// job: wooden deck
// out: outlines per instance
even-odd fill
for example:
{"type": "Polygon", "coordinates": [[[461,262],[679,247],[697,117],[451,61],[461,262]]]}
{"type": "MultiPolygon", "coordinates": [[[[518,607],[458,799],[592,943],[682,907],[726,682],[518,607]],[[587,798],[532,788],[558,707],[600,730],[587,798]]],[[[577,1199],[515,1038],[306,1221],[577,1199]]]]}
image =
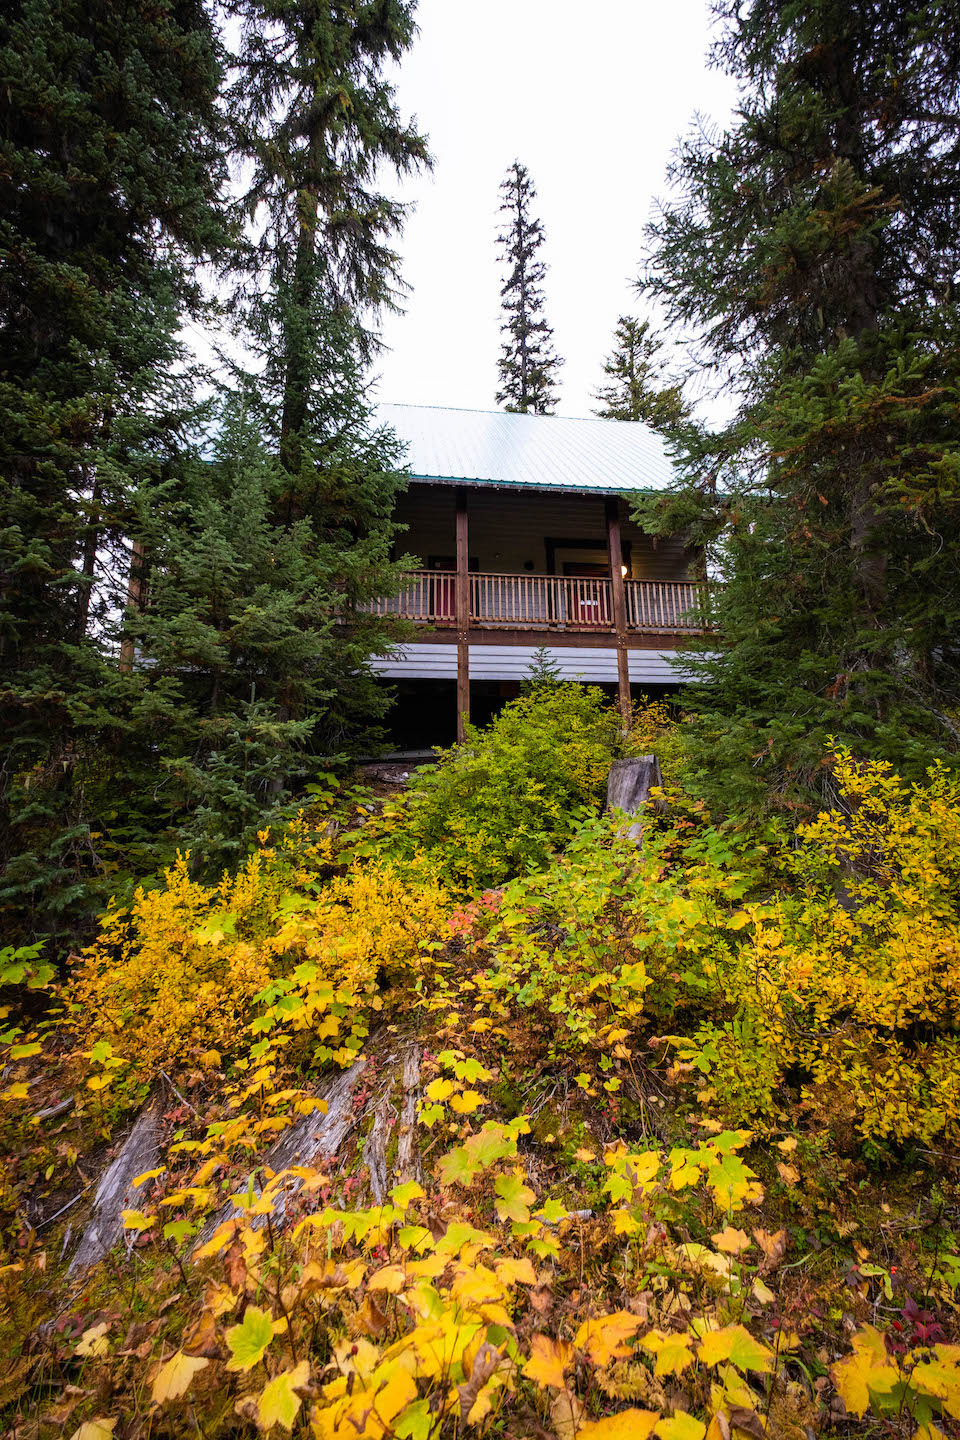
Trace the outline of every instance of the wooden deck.
{"type": "MultiPolygon", "coordinates": [[[[472,573],[468,578],[470,629],[580,633],[587,635],[616,633],[613,588],[609,580],[549,575],[472,573]]],[[[661,636],[700,633],[711,628],[709,583],[696,581],[674,582],[623,580],[626,633],[661,636]]],[[[440,629],[457,628],[457,574],[449,571],[413,571],[401,594],[367,603],[363,608],[372,613],[396,616],[440,629]]]]}

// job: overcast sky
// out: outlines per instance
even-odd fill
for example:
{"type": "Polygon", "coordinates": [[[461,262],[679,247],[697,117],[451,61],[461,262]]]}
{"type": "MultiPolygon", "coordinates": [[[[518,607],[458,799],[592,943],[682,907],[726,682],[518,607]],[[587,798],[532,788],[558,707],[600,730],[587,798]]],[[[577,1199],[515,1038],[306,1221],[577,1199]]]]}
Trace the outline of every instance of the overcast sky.
{"type": "Polygon", "coordinates": [[[732,83],[705,66],[710,31],[705,0],[481,0],[419,0],[419,37],[397,74],[399,107],[429,134],[436,165],[433,175],[411,181],[402,193],[416,204],[401,243],[404,279],[413,287],[404,316],[387,318],[383,335],[391,351],[380,360],[378,398],[392,402],[496,409],[500,277],[496,257],[498,187],[514,157],[527,166],[538,192],[536,207],[545,228],[547,318],[554,328],[556,349],[564,357],[558,414],[588,415],[619,314],[641,313],[631,287],[643,245],[643,228],[665,186],[665,170],[672,147],[697,113],[724,122],[735,99],[732,83]]]}

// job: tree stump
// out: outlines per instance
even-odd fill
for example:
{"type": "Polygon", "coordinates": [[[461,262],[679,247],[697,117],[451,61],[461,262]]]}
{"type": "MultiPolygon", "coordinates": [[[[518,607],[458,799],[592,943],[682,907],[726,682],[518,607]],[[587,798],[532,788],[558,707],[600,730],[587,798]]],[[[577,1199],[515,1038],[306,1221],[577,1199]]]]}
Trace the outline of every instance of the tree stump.
{"type": "Polygon", "coordinates": [[[642,811],[649,800],[650,790],[662,784],[659,764],[655,755],[648,755],[613,761],[608,778],[606,806],[607,811],[620,811],[630,817],[636,817],[625,833],[638,844],[642,839],[643,827],[642,811]]]}

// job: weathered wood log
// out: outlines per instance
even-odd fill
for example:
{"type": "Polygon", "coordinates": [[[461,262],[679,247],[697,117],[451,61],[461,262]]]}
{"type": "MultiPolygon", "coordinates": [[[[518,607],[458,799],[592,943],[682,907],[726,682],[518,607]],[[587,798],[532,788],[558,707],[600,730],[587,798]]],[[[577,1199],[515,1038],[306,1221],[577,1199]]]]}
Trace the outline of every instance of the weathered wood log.
{"type": "Polygon", "coordinates": [[[617,760],[611,765],[608,781],[606,807],[608,811],[617,810],[637,819],[627,829],[627,837],[638,842],[642,839],[644,824],[642,816],[643,809],[649,802],[650,790],[662,784],[659,764],[655,754],[617,760]]]}
{"type": "MultiPolygon", "coordinates": [[[[367,1062],[360,1058],[349,1069],[336,1073],[318,1090],[317,1098],[326,1101],[327,1109],[324,1115],[316,1111],[301,1117],[282,1134],[258,1164],[258,1171],[268,1169],[276,1173],[296,1165],[308,1167],[327,1159],[334,1159],[341,1145],[358,1121],[353,1109],[353,1095],[367,1062]]],[[[208,1241],[218,1227],[239,1212],[229,1201],[204,1223],[191,1248],[191,1253],[208,1241]]],[[[277,1192],[270,1219],[273,1223],[284,1224],[289,1201],[301,1187],[301,1180],[290,1176],[289,1184],[277,1192]]],[[[259,1196],[264,1182],[255,1176],[252,1191],[259,1196]]],[[[258,1228],[266,1223],[267,1216],[257,1216],[252,1223],[258,1228]]],[[[238,1194],[250,1182],[244,1182],[237,1185],[238,1194]]]]}
{"type": "Polygon", "coordinates": [[[69,1267],[69,1274],[93,1265],[103,1259],[123,1235],[122,1210],[136,1208],[139,1196],[131,1181],[138,1175],[156,1166],[160,1150],[161,1110],[159,1098],[154,1097],[143,1110],[113,1161],[101,1179],[95,1194],[91,1215],[69,1267]]]}

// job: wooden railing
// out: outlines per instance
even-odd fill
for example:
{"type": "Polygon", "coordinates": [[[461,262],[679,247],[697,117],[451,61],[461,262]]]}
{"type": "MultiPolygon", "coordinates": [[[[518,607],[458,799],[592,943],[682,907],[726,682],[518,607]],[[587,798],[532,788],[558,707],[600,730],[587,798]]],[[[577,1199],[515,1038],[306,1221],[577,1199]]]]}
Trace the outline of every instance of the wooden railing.
{"type": "MultiPolygon", "coordinates": [[[[596,631],[610,632],[613,628],[612,592],[609,579],[523,574],[474,573],[469,576],[470,625],[483,628],[596,631]]],[[[625,580],[626,627],[633,632],[694,632],[709,628],[709,586],[702,582],[669,582],[625,580]]],[[[392,615],[440,627],[450,627],[456,624],[455,574],[448,571],[415,571],[399,595],[370,602],[362,608],[375,614],[392,615]]]]}

